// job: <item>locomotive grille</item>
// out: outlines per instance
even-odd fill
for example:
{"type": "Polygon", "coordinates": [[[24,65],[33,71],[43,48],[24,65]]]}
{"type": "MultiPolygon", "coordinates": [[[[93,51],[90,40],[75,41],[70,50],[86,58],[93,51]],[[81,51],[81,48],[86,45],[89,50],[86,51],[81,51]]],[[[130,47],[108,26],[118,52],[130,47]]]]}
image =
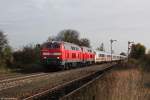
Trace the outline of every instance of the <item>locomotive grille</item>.
{"type": "Polygon", "coordinates": [[[48,59],[44,59],[43,63],[53,65],[59,65],[60,64],[60,60],[56,58],[46,58],[48,59]]]}

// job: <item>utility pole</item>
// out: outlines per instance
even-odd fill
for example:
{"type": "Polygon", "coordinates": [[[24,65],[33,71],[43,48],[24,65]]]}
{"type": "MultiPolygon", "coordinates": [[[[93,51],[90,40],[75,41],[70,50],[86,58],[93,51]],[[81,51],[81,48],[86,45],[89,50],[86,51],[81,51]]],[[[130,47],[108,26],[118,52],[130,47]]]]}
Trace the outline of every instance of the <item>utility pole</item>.
{"type": "Polygon", "coordinates": [[[112,59],[113,47],[112,49],[113,42],[116,42],[118,40],[112,40],[111,38],[110,42],[111,44],[111,61],[112,63],[112,59]]]}
{"type": "Polygon", "coordinates": [[[129,54],[131,47],[130,49],[130,44],[131,44],[135,43],[132,41],[128,41],[128,62],[129,60],[129,54]]]}

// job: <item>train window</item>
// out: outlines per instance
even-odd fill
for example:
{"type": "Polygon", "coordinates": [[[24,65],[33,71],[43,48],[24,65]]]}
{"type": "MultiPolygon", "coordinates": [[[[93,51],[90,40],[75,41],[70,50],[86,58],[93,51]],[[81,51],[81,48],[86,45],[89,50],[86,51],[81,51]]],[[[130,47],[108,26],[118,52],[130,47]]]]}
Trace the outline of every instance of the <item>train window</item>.
{"type": "Polygon", "coordinates": [[[99,57],[101,57],[101,54],[99,54],[99,57]]]}
{"type": "Polygon", "coordinates": [[[104,57],[106,55],[103,54],[99,54],[99,57],[104,57]]]}
{"type": "Polygon", "coordinates": [[[92,50],[88,50],[88,52],[92,52],[92,50]]]}
{"type": "Polygon", "coordinates": [[[76,47],[71,46],[72,51],[73,50],[76,50],[76,47]]]}
{"type": "Polygon", "coordinates": [[[80,48],[76,47],[71,46],[71,50],[74,50],[78,51],[79,49],[80,48]]]}
{"type": "Polygon", "coordinates": [[[71,46],[72,51],[73,49],[73,47],[71,46]]]}
{"type": "Polygon", "coordinates": [[[77,51],[77,47],[75,47],[76,52],[77,51]]]}

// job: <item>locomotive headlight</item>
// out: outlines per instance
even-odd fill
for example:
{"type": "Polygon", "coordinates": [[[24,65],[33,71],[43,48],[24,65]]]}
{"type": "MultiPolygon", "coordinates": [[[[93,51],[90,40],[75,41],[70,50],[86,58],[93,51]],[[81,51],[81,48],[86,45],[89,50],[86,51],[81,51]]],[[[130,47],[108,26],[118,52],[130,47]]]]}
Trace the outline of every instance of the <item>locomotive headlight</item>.
{"type": "Polygon", "coordinates": [[[43,52],[43,55],[46,56],[50,55],[51,54],[47,52],[43,52]]]}
{"type": "Polygon", "coordinates": [[[57,56],[61,55],[61,53],[53,53],[53,55],[57,56]]]}
{"type": "Polygon", "coordinates": [[[57,59],[60,59],[60,57],[57,57],[57,59]]]}
{"type": "Polygon", "coordinates": [[[47,57],[44,57],[44,59],[47,59],[47,57]]]}

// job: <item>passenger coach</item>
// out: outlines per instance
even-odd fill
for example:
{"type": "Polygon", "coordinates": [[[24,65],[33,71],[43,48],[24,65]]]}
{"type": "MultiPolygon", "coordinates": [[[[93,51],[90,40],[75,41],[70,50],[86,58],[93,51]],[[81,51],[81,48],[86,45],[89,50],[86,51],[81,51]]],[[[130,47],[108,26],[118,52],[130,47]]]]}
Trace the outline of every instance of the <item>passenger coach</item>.
{"type": "Polygon", "coordinates": [[[103,51],[101,51],[95,50],[95,63],[102,63],[111,61],[111,55],[110,54],[103,51]]]}

